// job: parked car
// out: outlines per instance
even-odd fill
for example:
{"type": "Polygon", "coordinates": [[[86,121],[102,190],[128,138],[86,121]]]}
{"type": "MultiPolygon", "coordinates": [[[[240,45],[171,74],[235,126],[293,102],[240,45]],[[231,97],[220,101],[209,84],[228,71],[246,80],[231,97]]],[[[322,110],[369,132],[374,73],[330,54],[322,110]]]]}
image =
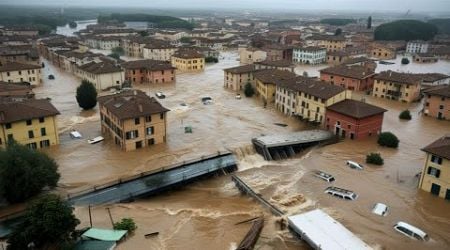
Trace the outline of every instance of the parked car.
{"type": "Polygon", "coordinates": [[[53,80],[55,79],[55,76],[51,74],[49,76],[48,74],[48,79],[53,80]]]}
{"type": "Polygon", "coordinates": [[[411,238],[423,241],[428,241],[429,239],[428,235],[423,231],[420,229],[405,222],[400,221],[394,225],[394,229],[399,232],[411,238]]]}
{"type": "Polygon", "coordinates": [[[325,193],[329,194],[342,199],[347,200],[356,200],[358,196],[357,194],[356,194],[352,191],[341,188],[335,187],[329,187],[325,189],[325,193]]]}
{"type": "Polygon", "coordinates": [[[386,216],[386,215],[388,211],[388,206],[382,203],[376,203],[373,208],[372,211],[372,213],[382,216],[386,216]]]}
{"type": "Polygon", "coordinates": [[[314,177],[315,176],[324,180],[328,182],[332,182],[336,180],[335,179],[331,174],[326,173],[322,171],[315,171],[314,173],[314,177]]]}
{"type": "Polygon", "coordinates": [[[160,99],[164,99],[166,96],[161,92],[157,92],[155,93],[156,97],[158,97],[160,99]]]}
{"type": "Polygon", "coordinates": [[[360,164],[356,162],[352,161],[347,161],[346,164],[350,167],[354,169],[363,170],[363,165],[360,164]]]}
{"type": "Polygon", "coordinates": [[[211,104],[212,104],[212,98],[210,97],[202,97],[201,100],[204,105],[211,104]]]}

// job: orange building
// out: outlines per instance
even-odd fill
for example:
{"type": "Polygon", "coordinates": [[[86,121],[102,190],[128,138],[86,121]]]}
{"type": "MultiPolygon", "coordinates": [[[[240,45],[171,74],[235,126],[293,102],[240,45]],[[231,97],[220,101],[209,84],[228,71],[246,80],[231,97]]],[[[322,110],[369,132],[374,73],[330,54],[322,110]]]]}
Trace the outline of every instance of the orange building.
{"type": "Polygon", "coordinates": [[[432,87],[424,91],[425,98],[423,110],[425,115],[434,117],[438,119],[450,120],[450,85],[444,85],[432,87]]]}
{"type": "Polygon", "coordinates": [[[122,66],[125,70],[125,79],[130,82],[134,84],[139,83],[139,84],[148,83],[167,83],[175,81],[175,68],[169,63],[164,61],[150,60],[138,60],[136,61],[129,61],[122,64],[122,66]]]}
{"type": "Polygon", "coordinates": [[[331,67],[321,70],[320,71],[320,79],[327,82],[343,87],[349,90],[359,91],[363,91],[372,90],[373,86],[373,77],[376,73],[370,68],[358,65],[351,66],[343,65],[339,66],[331,67]]]}

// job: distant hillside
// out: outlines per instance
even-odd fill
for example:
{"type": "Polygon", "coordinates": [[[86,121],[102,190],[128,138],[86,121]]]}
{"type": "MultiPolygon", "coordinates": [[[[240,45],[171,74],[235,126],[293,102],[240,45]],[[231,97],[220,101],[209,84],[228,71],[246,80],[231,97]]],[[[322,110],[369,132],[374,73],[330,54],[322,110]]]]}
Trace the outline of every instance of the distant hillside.
{"type": "Polygon", "coordinates": [[[110,14],[112,15],[100,16],[98,18],[98,23],[103,23],[116,20],[116,21],[123,22],[127,21],[146,22],[153,23],[156,27],[161,28],[176,28],[193,29],[193,24],[179,18],[168,16],[162,16],[143,14],[110,14]]]}
{"type": "Polygon", "coordinates": [[[447,19],[433,19],[428,21],[428,23],[430,23],[434,25],[438,28],[438,32],[441,34],[450,34],[450,20],[449,18],[447,19]]]}
{"type": "Polygon", "coordinates": [[[374,34],[375,40],[403,40],[407,41],[412,40],[429,40],[433,38],[438,32],[438,28],[433,24],[415,20],[400,20],[380,25],[376,28],[374,34]]]}
{"type": "Polygon", "coordinates": [[[322,19],[320,22],[320,23],[325,24],[327,24],[335,26],[341,26],[346,25],[352,23],[356,23],[356,20],[352,19],[329,18],[327,19],[322,19]]]}

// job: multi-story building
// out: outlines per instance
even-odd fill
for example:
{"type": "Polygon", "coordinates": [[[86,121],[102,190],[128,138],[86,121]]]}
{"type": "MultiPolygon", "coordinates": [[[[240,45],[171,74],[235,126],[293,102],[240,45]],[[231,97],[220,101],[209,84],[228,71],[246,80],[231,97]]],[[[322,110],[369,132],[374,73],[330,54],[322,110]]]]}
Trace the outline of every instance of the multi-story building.
{"type": "Polygon", "coordinates": [[[395,59],[397,54],[397,50],[401,49],[401,45],[393,42],[394,43],[374,43],[370,46],[369,55],[374,58],[382,60],[386,60],[395,59]]]}
{"type": "Polygon", "coordinates": [[[386,110],[382,108],[359,101],[347,99],[327,107],[325,117],[324,128],[332,132],[336,135],[342,138],[361,139],[374,135],[378,135],[382,131],[383,117],[386,110]]]}
{"type": "Polygon", "coordinates": [[[265,104],[275,103],[276,86],[278,81],[295,78],[296,74],[292,72],[284,70],[268,69],[266,70],[260,70],[254,73],[256,89],[256,95],[261,98],[265,104]]]}
{"type": "Polygon", "coordinates": [[[239,66],[231,68],[225,69],[224,70],[224,87],[227,88],[231,89],[235,91],[239,91],[243,90],[245,85],[249,82],[255,88],[255,84],[254,80],[255,80],[253,73],[257,70],[256,69],[254,64],[250,64],[248,65],[239,66]]]}
{"type": "Polygon", "coordinates": [[[180,49],[174,53],[171,59],[172,66],[176,68],[177,70],[182,71],[199,71],[204,70],[205,63],[205,59],[204,55],[200,53],[195,50],[189,49],[180,49]]]}
{"type": "Polygon", "coordinates": [[[357,65],[353,66],[341,65],[331,67],[320,70],[320,79],[335,85],[341,86],[349,90],[359,91],[363,91],[372,90],[373,86],[373,77],[375,73],[372,69],[362,66],[357,65]]]}
{"type": "Polygon", "coordinates": [[[120,67],[111,62],[93,62],[95,61],[89,63],[78,66],[75,70],[75,75],[79,77],[84,80],[87,80],[93,83],[97,90],[104,90],[115,87],[116,88],[121,86],[125,79],[124,70],[120,67]]]}
{"type": "Polygon", "coordinates": [[[425,98],[423,109],[423,113],[428,116],[434,117],[438,119],[450,120],[450,85],[442,85],[438,86],[434,86],[427,89],[423,91],[425,98]]]}
{"type": "Polygon", "coordinates": [[[414,74],[394,72],[395,71],[384,71],[374,76],[373,96],[383,98],[405,102],[409,103],[418,100],[420,97],[420,92],[421,84],[423,77],[414,74]]]}
{"type": "Polygon", "coordinates": [[[129,81],[134,84],[139,83],[139,84],[148,83],[169,83],[175,81],[175,68],[169,63],[165,61],[147,60],[138,60],[134,61],[123,62],[122,66],[125,70],[125,80],[129,81]]]}
{"type": "Polygon", "coordinates": [[[137,90],[131,90],[112,95],[98,97],[101,122],[101,129],[103,134],[109,135],[120,148],[126,151],[130,151],[144,147],[166,142],[167,125],[166,120],[166,114],[169,110],[163,107],[155,98],[147,96],[144,92],[137,90]]]}
{"type": "Polygon", "coordinates": [[[143,57],[146,59],[158,60],[162,61],[166,61],[170,62],[173,55],[177,50],[176,46],[169,44],[171,43],[159,42],[158,43],[154,42],[156,43],[147,44],[143,49],[143,57]]]}
{"type": "Polygon", "coordinates": [[[35,48],[31,45],[13,45],[15,46],[9,45],[11,46],[0,47],[0,65],[1,65],[8,62],[17,62],[27,64],[41,65],[41,63],[37,49],[38,48],[35,48]]]}
{"type": "Polygon", "coordinates": [[[30,85],[21,83],[14,83],[0,82],[0,102],[11,101],[20,101],[34,98],[35,95],[30,85]]]}
{"type": "Polygon", "coordinates": [[[429,43],[425,41],[416,40],[414,41],[409,41],[406,46],[406,53],[414,54],[421,53],[428,53],[429,45],[429,43]]]}
{"type": "Polygon", "coordinates": [[[120,47],[122,38],[124,38],[120,36],[90,36],[85,38],[85,41],[86,45],[90,47],[90,48],[106,50],[110,50],[117,47],[120,47]]]}
{"type": "Polygon", "coordinates": [[[30,84],[35,86],[40,84],[42,82],[41,77],[41,66],[33,64],[27,64],[15,62],[7,62],[0,65],[0,81],[9,82],[29,82],[30,84]]]}
{"type": "Polygon", "coordinates": [[[263,50],[256,48],[239,48],[238,51],[239,51],[240,61],[241,64],[252,64],[256,62],[260,62],[266,60],[267,56],[267,52],[263,50]]]}
{"type": "Polygon", "coordinates": [[[324,35],[312,35],[314,36],[307,37],[307,42],[306,40],[307,45],[317,46],[321,47],[325,47],[327,51],[337,51],[342,50],[346,48],[347,44],[346,38],[344,36],[324,35]]]}
{"type": "Polygon", "coordinates": [[[423,168],[419,183],[419,188],[434,195],[450,200],[450,136],[446,135],[439,139],[422,149],[426,154],[426,158],[424,168],[423,168]]]}
{"type": "Polygon", "coordinates": [[[279,61],[281,60],[292,61],[293,53],[293,48],[292,46],[277,44],[272,44],[264,47],[265,52],[266,50],[267,55],[266,60],[271,61],[279,61]]]}
{"type": "Polygon", "coordinates": [[[326,55],[327,51],[326,48],[320,47],[315,47],[311,46],[309,47],[298,47],[294,48],[293,53],[293,62],[296,63],[309,64],[313,65],[320,64],[326,62],[326,55]]]}
{"type": "Polygon", "coordinates": [[[30,99],[17,102],[8,102],[0,103],[0,125],[1,129],[0,134],[0,147],[5,147],[10,140],[14,140],[19,143],[34,149],[49,147],[49,146],[59,144],[59,140],[58,129],[56,123],[56,115],[60,114],[58,110],[46,99],[30,99]]]}
{"type": "Polygon", "coordinates": [[[438,62],[439,58],[433,54],[431,53],[416,53],[418,54],[414,54],[412,58],[414,63],[434,63],[438,62]]]}
{"type": "Polygon", "coordinates": [[[294,70],[295,66],[292,63],[292,61],[285,60],[281,60],[273,61],[265,60],[263,61],[254,63],[256,69],[269,69],[288,70],[286,71],[294,72],[294,70]]]}

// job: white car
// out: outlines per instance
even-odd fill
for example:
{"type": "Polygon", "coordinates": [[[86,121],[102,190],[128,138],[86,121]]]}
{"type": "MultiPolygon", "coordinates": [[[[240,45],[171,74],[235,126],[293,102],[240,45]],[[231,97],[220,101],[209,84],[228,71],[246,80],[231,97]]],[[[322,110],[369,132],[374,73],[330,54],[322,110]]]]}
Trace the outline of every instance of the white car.
{"type": "Polygon", "coordinates": [[[346,164],[350,167],[354,169],[363,170],[363,166],[360,164],[356,162],[352,161],[347,161],[346,164]]]}
{"type": "Polygon", "coordinates": [[[237,99],[241,99],[241,95],[239,94],[238,94],[234,97],[237,99]]]}
{"type": "Polygon", "coordinates": [[[388,211],[388,206],[382,203],[376,203],[373,208],[372,211],[372,213],[382,216],[386,216],[386,215],[388,211]]]}
{"type": "Polygon", "coordinates": [[[399,232],[413,239],[424,241],[428,241],[429,239],[428,235],[423,231],[420,229],[405,222],[403,222],[401,221],[394,225],[394,229],[399,232]]]}
{"type": "Polygon", "coordinates": [[[332,182],[336,180],[335,179],[331,174],[326,173],[322,171],[315,171],[314,173],[314,177],[315,176],[324,180],[328,182],[332,182]]]}
{"type": "Polygon", "coordinates": [[[160,99],[164,99],[166,96],[161,92],[156,92],[155,95],[160,99]]]}
{"type": "Polygon", "coordinates": [[[329,194],[342,199],[347,200],[356,200],[358,196],[357,194],[356,194],[352,191],[341,188],[335,187],[329,187],[325,189],[325,193],[329,194]]]}

